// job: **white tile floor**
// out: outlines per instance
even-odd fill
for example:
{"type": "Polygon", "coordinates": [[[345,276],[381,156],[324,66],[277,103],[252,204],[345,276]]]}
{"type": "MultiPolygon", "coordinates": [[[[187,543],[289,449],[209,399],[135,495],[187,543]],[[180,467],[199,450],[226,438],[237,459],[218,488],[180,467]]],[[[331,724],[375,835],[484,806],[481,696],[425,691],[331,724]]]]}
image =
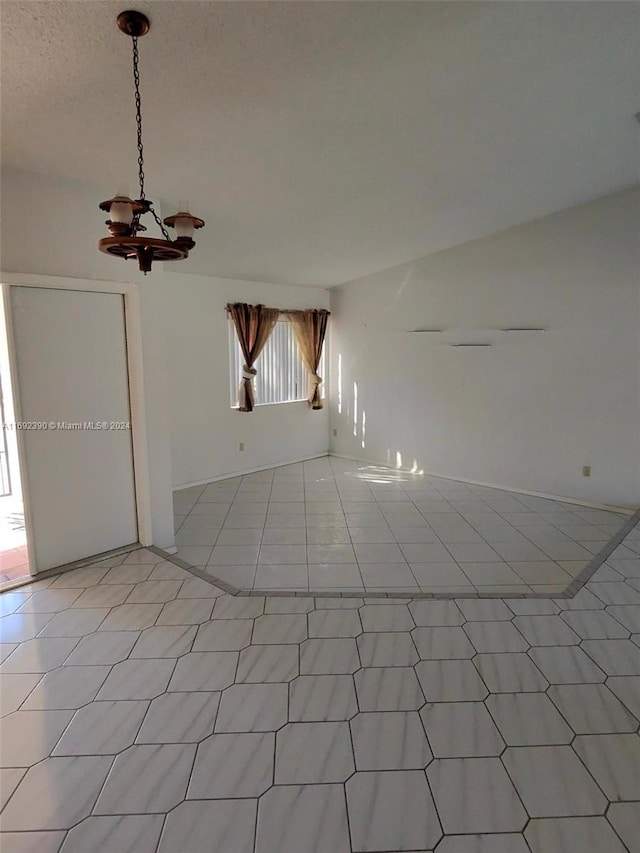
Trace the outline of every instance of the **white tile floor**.
{"type": "MultiPolygon", "coordinates": [[[[323,593],[421,595],[525,595],[575,592],[577,579],[629,518],[622,514],[438,478],[370,466],[333,457],[325,457],[174,492],[177,556],[230,588],[262,594],[278,591],[323,593]]],[[[637,558],[636,551],[620,549],[618,558],[637,558]]]]}
{"type": "Polygon", "coordinates": [[[323,596],[233,596],[149,551],[139,550],[37,582],[1,596],[0,843],[2,853],[362,853],[367,851],[475,853],[639,853],[640,842],[640,528],[635,527],[622,545],[573,598],[393,599],[323,596]]]}
{"type": "MultiPolygon", "coordinates": [[[[0,594],[0,847],[4,853],[392,853],[640,853],[640,527],[635,527],[576,595],[551,597],[562,584],[539,583],[536,597],[415,598],[410,592],[403,598],[333,594],[232,595],[144,548],[0,594]]],[[[529,544],[545,549],[561,531],[574,544],[596,551],[622,520],[572,507],[549,512],[564,528],[546,521],[546,502],[514,509],[511,495],[474,497],[446,497],[457,523],[443,527],[432,513],[427,527],[407,506],[400,524],[391,524],[389,505],[406,503],[407,483],[392,483],[381,502],[369,480],[367,501],[342,499],[343,527],[314,527],[315,507],[291,528],[285,522],[302,517],[328,460],[269,473],[267,480],[235,482],[221,512],[217,501],[193,501],[187,520],[217,517],[215,537],[226,548],[253,548],[258,561],[245,569],[255,582],[262,546],[315,546],[374,545],[435,545],[451,556],[431,563],[467,577],[463,596],[469,596],[470,565],[500,565],[520,574],[553,560],[491,560],[454,558],[453,545],[529,544]],[[291,513],[274,507],[302,483],[307,503],[292,501],[291,513]],[[363,522],[360,502],[376,507],[376,523],[363,522]],[[460,542],[482,528],[483,541],[460,542]],[[242,505],[267,502],[261,514],[242,505]],[[486,539],[499,527],[503,542],[486,539]]],[[[385,565],[415,572],[415,562],[363,563],[333,563],[383,578],[385,565]]],[[[187,546],[210,559],[216,543],[187,546]]],[[[319,489],[337,489],[346,472],[319,489]]],[[[201,490],[210,496],[223,485],[201,490]]]]}

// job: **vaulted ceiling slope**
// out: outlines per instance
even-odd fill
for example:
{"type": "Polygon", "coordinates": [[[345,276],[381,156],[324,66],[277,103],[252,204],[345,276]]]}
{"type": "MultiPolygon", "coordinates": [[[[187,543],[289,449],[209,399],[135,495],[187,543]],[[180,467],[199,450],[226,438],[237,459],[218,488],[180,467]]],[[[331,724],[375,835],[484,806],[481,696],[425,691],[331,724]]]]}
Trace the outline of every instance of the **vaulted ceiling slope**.
{"type": "MultiPolygon", "coordinates": [[[[335,285],[635,185],[638,179],[640,128],[633,115],[640,109],[640,3],[628,2],[169,2],[148,0],[133,5],[150,16],[153,29],[140,43],[148,197],[164,202],[165,213],[186,195],[193,209],[208,222],[195,253],[179,271],[294,284],[335,285]]],[[[99,202],[125,180],[134,194],[136,186],[136,154],[129,43],[114,25],[119,6],[111,0],[2,0],[2,98],[3,164],[96,185],[99,202]]],[[[96,237],[105,229],[96,210],[96,237]]]]}

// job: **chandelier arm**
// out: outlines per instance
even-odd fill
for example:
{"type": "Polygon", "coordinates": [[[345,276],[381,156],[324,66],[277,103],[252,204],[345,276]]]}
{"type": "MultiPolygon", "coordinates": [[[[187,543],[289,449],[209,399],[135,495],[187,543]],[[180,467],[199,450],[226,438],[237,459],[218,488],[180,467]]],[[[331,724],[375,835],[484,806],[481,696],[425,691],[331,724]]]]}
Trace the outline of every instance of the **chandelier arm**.
{"type": "Polygon", "coordinates": [[[149,205],[149,210],[152,214],[162,233],[165,240],[172,242],[169,234],[158,215],[156,213],[153,206],[149,205]]]}

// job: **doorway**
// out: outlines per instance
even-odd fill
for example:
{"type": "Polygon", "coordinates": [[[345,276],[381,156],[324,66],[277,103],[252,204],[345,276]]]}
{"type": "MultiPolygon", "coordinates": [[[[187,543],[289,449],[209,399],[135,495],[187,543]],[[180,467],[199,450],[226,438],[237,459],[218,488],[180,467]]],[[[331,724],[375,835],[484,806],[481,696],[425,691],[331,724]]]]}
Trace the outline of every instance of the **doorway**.
{"type": "Polygon", "coordinates": [[[25,525],[28,531],[31,574],[137,543],[138,537],[135,479],[133,458],[126,327],[123,294],[117,293],[13,285],[9,287],[7,317],[10,328],[10,349],[13,353],[14,399],[21,427],[16,434],[22,465],[22,485],[27,509],[25,525]]]}

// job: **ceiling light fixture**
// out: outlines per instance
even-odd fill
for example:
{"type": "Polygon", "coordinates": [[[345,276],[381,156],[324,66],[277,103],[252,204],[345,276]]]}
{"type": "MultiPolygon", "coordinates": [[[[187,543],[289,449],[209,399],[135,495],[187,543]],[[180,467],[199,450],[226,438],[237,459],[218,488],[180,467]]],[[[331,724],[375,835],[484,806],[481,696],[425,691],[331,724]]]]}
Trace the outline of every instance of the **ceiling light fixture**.
{"type": "Polygon", "coordinates": [[[120,30],[132,39],[133,67],[137,131],[139,198],[134,200],[125,195],[119,194],[101,203],[98,207],[110,215],[106,222],[111,236],[99,240],[99,251],[126,259],[137,259],[140,270],[146,274],[150,271],[154,260],[164,262],[185,259],[195,244],[193,237],[194,230],[204,227],[204,221],[194,216],[185,208],[172,216],[165,218],[163,223],[153,208],[152,202],[145,198],[141,103],[139,84],[140,80],[138,65],[138,38],[145,35],[150,29],[149,19],[139,11],[129,10],[118,14],[117,23],[120,30]],[[148,212],[152,214],[162,234],[162,239],[138,236],[138,232],[147,230],[140,222],[140,217],[148,212]],[[177,236],[172,241],[164,225],[175,229],[177,236]]]}

